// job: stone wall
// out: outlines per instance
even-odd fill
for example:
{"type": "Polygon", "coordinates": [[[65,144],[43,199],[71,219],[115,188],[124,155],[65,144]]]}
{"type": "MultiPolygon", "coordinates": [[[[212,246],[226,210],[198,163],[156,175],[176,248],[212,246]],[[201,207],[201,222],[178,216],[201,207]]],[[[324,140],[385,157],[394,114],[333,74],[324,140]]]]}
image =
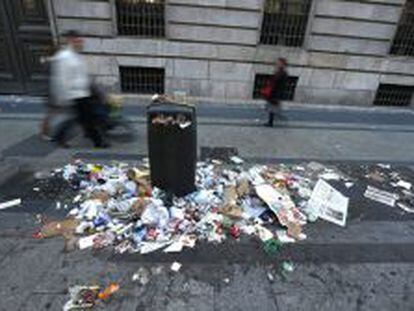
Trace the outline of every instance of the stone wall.
{"type": "Polygon", "coordinates": [[[165,68],[166,91],[185,90],[192,96],[205,97],[251,99],[255,74],[272,73],[274,60],[280,56],[286,57],[290,64],[290,74],[299,78],[295,96],[295,101],[337,104],[371,105],[379,83],[390,83],[414,85],[414,58],[392,56],[388,54],[401,12],[404,0],[343,1],[335,0],[314,0],[312,7],[304,46],[300,48],[258,45],[262,18],[263,0],[166,0],[166,39],[151,39],[117,36],[114,1],[54,0],[57,34],[70,29],[78,29],[86,36],[85,52],[91,71],[100,81],[113,88],[119,89],[119,66],[144,66],[165,68]]]}

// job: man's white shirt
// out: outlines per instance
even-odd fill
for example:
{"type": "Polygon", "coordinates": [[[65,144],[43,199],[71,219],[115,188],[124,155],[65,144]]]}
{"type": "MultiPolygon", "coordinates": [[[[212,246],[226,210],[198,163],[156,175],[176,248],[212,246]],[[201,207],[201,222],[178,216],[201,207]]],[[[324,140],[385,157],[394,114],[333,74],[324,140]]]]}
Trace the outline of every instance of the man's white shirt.
{"type": "Polygon", "coordinates": [[[51,70],[52,76],[51,85],[52,91],[57,101],[57,105],[65,106],[73,104],[73,100],[83,98],[90,96],[90,78],[88,72],[87,65],[80,54],[76,53],[71,47],[65,47],[56,53],[52,60],[52,65],[51,70]]]}

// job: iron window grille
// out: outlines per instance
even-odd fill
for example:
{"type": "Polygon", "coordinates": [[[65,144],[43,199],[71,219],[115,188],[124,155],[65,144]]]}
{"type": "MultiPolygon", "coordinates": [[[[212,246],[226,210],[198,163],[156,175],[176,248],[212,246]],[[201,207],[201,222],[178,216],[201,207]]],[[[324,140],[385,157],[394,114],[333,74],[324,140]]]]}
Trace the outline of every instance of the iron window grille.
{"type": "Polygon", "coordinates": [[[154,37],[165,37],[165,0],[116,0],[117,19],[118,31],[119,35],[131,36],[154,37]]]}
{"type": "Polygon", "coordinates": [[[124,67],[120,67],[121,90],[125,93],[150,94],[154,94],[156,93],[160,94],[164,93],[164,82],[165,70],[162,68],[136,67],[124,67]]]}
{"type": "MultiPolygon", "coordinates": [[[[266,84],[266,83],[272,79],[273,75],[263,74],[256,74],[255,78],[253,94],[253,99],[260,99],[262,98],[261,91],[266,84]]],[[[296,88],[298,80],[298,77],[293,76],[289,76],[288,79],[287,84],[282,97],[285,100],[292,101],[294,98],[296,88]]]]}
{"type": "Polygon", "coordinates": [[[374,102],[374,105],[383,106],[409,106],[413,102],[414,90],[414,86],[409,86],[389,84],[380,84],[378,89],[376,95],[374,102]]]}
{"type": "Polygon", "coordinates": [[[304,41],[309,14],[312,0],[266,0],[265,3],[263,20],[262,25],[260,43],[268,45],[278,45],[298,47],[302,46],[304,41]]]}
{"type": "Polygon", "coordinates": [[[391,49],[390,53],[395,55],[408,56],[414,56],[414,0],[407,0],[402,13],[398,26],[391,49]]]}

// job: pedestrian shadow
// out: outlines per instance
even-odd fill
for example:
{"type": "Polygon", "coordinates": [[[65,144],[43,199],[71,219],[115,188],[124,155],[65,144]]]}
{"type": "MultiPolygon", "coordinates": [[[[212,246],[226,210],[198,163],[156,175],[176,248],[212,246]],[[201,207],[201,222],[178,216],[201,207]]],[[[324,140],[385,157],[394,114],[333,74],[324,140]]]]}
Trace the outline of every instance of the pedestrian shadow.
{"type": "Polygon", "coordinates": [[[44,140],[37,134],[35,134],[11,146],[3,151],[3,156],[8,157],[15,157],[19,156],[24,157],[45,157],[52,153],[52,152],[56,150],[56,145],[44,140]]]}

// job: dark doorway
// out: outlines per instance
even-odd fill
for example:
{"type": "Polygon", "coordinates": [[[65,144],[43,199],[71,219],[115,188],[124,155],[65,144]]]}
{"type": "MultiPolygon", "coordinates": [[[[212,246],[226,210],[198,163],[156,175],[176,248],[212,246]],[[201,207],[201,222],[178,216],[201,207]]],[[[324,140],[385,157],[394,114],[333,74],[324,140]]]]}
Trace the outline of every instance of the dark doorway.
{"type": "Polygon", "coordinates": [[[40,62],[42,57],[51,55],[53,51],[53,47],[48,15],[44,0],[2,0],[0,3],[0,94],[22,94],[43,95],[47,93],[48,87],[48,68],[47,64],[40,62]]]}

